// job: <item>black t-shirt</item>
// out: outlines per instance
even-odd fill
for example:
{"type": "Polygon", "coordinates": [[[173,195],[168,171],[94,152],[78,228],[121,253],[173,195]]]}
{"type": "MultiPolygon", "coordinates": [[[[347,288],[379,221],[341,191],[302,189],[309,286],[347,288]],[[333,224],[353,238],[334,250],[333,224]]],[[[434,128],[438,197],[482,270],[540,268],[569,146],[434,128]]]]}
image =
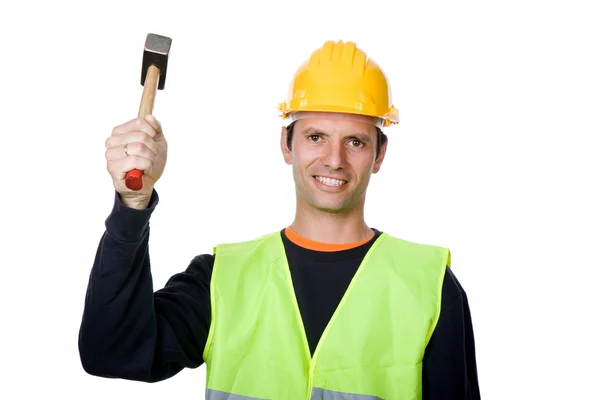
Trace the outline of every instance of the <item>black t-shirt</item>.
{"type": "MultiPolygon", "coordinates": [[[[195,256],[185,271],[174,275],[163,288],[153,292],[148,246],[150,217],[158,202],[158,194],[154,191],[150,206],[144,210],[134,210],[123,206],[116,193],[114,207],[106,222],[106,231],[100,241],[89,281],[79,339],[80,356],[84,369],[92,375],[155,382],[174,376],[184,368],[196,368],[204,362],[202,356],[210,326],[210,282],[214,260],[212,253],[195,256]]],[[[423,362],[423,399],[480,399],[472,324],[466,293],[448,267],[443,281],[441,314],[431,339],[427,346],[423,362]]],[[[381,232],[374,228],[375,236],[366,243],[349,249],[333,252],[316,250],[303,247],[290,240],[282,229],[281,233],[296,295],[310,349],[312,355],[324,330],[366,253],[381,232]]]]}
{"type": "Polygon", "coordinates": [[[280,231],[282,237],[298,305],[300,310],[311,354],[313,354],[320,338],[366,254],[371,246],[382,232],[374,229],[375,233],[374,237],[366,243],[353,248],[337,251],[320,251],[300,246],[287,237],[284,230],[280,231]]]}

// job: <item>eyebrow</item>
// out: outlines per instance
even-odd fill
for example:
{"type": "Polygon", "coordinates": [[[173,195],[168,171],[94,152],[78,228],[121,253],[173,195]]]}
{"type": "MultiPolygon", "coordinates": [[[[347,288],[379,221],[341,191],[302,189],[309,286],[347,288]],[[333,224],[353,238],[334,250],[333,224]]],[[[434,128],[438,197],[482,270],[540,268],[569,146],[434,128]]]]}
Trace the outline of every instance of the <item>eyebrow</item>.
{"type": "MultiPolygon", "coordinates": [[[[366,143],[371,141],[371,138],[369,134],[364,132],[357,132],[353,134],[344,135],[343,139],[357,139],[362,141],[366,143]]],[[[330,137],[331,135],[318,129],[312,127],[308,127],[302,131],[302,135],[321,135],[325,137],[330,137]]]]}

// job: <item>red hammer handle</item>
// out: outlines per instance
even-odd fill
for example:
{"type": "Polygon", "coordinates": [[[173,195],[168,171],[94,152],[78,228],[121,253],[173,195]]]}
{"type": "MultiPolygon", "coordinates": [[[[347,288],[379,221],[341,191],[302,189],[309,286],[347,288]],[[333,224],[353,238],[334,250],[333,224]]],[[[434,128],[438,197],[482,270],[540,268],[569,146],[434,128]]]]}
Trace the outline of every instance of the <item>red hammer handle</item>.
{"type": "MultiPolygon", "coordinates": [[[[138,117],[142,118],[146,115],[152,114],[157,87],[160,75],[160,71],[156,66],[151,65],[148,70],[145,81],[142,97],[138,114],[138,117]]],[[[139,190],[143,187],[143,183],[142,179],[143,175],[143,171],[136,169],[127,172],[126,177],[126,186],[131,190],[139,190]]]]}

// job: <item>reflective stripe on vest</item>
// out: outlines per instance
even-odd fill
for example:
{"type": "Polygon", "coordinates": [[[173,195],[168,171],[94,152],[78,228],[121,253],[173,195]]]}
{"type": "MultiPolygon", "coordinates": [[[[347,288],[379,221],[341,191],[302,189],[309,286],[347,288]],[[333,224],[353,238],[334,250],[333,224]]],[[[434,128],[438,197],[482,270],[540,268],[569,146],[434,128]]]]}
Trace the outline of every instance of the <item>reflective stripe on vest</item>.
{"type": "Polygon", "coordinates": [[[211,284],[211,324],[205,352],[207,400],[222,400],[268,399],[277,400],[332,400],[421,399],[422,361],[425,349],[439,317],[442,286],[446,265],[450,265],[450,253],[448,249],[409,242],[382,233],[367,253],[325,330],[311,358],[280,233],[276,232],[248,242],[216,246],[211,284]]]}
{"type": "MultiPolygon", "coordinates": [[[[353,394],[335,392],[317,388],[313,388],[311,400],[382,400],[381,398],[369,395],[353,394]]],[[[265,399],[260,399],[253,397],[242,396],[214,390],[207,389],[206,394],[206,400],[267,400],[265,399]]]]}
{"type": "Polygon", "coordinates": [[[207,389],[205,399],[208,400],[267,400],[265,399],[260,399],[255,397],[251,397],[233,394],[228,393],[209,389],[207,389]]]}
{"type": "Polygon", "coordinates": [[[311,400],[384,400],[380,398],[372,395],[355,394],[336,392],[318,388],[313,388],[312,393],[311,400]]]}

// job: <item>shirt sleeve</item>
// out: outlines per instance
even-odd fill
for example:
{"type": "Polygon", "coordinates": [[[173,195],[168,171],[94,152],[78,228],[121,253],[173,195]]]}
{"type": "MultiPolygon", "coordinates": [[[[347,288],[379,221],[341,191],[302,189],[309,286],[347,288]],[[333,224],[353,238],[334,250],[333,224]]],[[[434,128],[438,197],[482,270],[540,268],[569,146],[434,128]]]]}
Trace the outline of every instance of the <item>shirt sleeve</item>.
{"type": "Polygon", "coordinates": [[[423,362],[423,400],[481,400],[477,372],[474,335],[467,295],[452,271],[447,266],[442,289],[442,302],[440,318],[426,349],[423,362]]]}
{"type": "Polygon", "coordinates": [[[116,192],[113,209],[106,221],[106,230],[101,238],[90,274],[79,333],[79,353],[84,370],[91,375],[149,382],[156,382],[173,376],[185,368],[196,368],[203,363],[202,355],[207,338],[210,324],[210,278],[214,260],[213,255],[205,254],[194,257],[185,271],[172,276],[163,288],[154,293],[148,247],[151,215],[158,203],[158,195],[154,190],[148,209],[138,210],[124,206],[116,192]]]}

